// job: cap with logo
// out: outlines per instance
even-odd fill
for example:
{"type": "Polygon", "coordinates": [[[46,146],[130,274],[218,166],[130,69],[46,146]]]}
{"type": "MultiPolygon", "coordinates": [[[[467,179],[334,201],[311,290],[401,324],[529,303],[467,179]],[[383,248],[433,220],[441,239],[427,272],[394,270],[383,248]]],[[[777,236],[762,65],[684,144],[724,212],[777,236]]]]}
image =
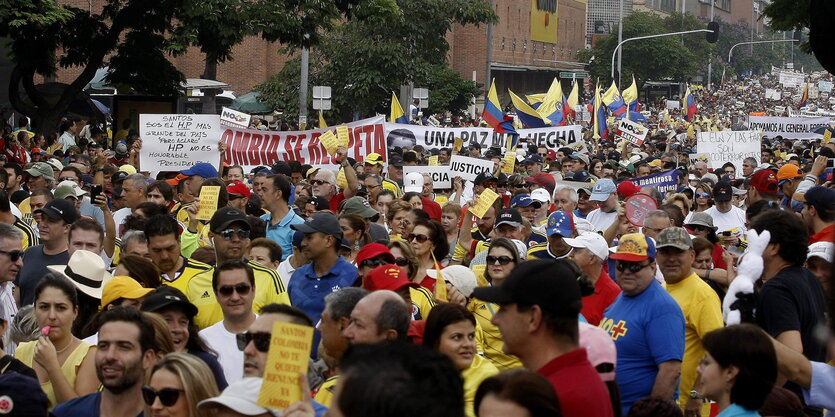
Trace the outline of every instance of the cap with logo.
{"type": "Polygon", "coordinates": [[[116,171],[111,177],[111,182],[114,184],[121,184],[130,174],[124,171],[116,171]]]}
{"type": "Polygon", "coordinates": [[[498,179],[491,174],[490,172],[486,171],[479,173],[473,182],[476,185],[481,185],[486,182],[492,182],[497,183],[498,179]]]}
{"type": "Polygon", "coordinates": [[[525,177],[525,181],[533,183],[538,185],[546,189],[549,193],[553,194],[556,185],[554,177],[550,173],[546,172],[541,172],[532,177],[525,177]]]}
{"type": "Polygon", "coordinates": [[[540,208],[542,204],[541,202],[532,198],[529,194],[525,193],[521,193],[513,197],[510,202],[511,207],[527,207],[532,205],[536,208],[540,208]]]}
{"type": "Polygon", "coordinates": [[[550,214],[547,220],[546,227],[546,232],[547,236],[558,235],[564,237],[569,237],[574,233],[575,228],[572,214],[561,209],[550,214]]]}
{"type": "Polygon", "coordinates": [[[751,178],[751,186],[759,192],[770,194],[775,194],[779,191],[778,182],[776,175],[774,172],[768,169],[761,169],[753,174],[751,178]]]}
{"type": "Polygon", "coordinates": [[[685,251],[693,249],[693,243],[687,230],[682,227],[667,227],[659,233],[656,239],[656,249],[659,249],[667,247],[671,247],[685,251]]]}
{"type": "Polygon", "coordinates": [[[588,167],[590,163],[589,158],[588,156],[582,153],[578,152],[575,152],[570,155],[570,159],[577,160],[581,161],[588,167]]]}
{"type": "Polygon", "coordinates": [[[524,163],[525,165],[532,164],[543,164],[543,160],[540,156],[536,154],[532,154],[526,159],[525,159],[524,163]]]}
{"type": "Polygon", "coordinates": [[[733,194],[733,188],[731,184],[727,182],[719,181],[713,188],[712,193],[714,201],[719,202],[728,202],[732,200],[733,194]]]}
{"type": "Polygon", "coordinates": [[[307,204],[313,204],[315,208],[315,212],[316,211],[330,210],[330,205],[327,199],[323,197],[319,196],[313,196],[308,200],[307,204]]]}
{"type": "Polygon", "coordinates": [[[590,201],[606,201],[612,193],[616,193],[617,189],[613,181],[607,178],[604,178],[597,181],[594,186],[591,194],[589,198],[590,201]]]}
{"type": "Polygon", "coordinates": [[[390,156],[388,163],[389,166],[402,167],[404,164],[404,160],[402,156],[398,154],[396,154],[390,156]]]}
{"type": "Polygon", "coordinates": [[[209,163],[204,162],[195,163],[191,168],[181,171],[182,175],[191,176],[198,175],[204,178],[214,178],[218,177],[218,173],[215,167],[209,163]]]}
{"type": "Polygon", "coordinates": [[[33,211],[34,214],[42,213],[54,220],[62,220],[68,224],[74,223],[80,217],[73,203],[64,199],[54,199],[46,204],[43,208],[33,211]]]}
{"type": "Polygon", "coordinates": [[[630,181],[624,181],[617,185],[617,191],[620,197],[624,199],[640,192],[641,188],[630,181]]]}
{"type": "Polygon", "coordinates": [[[134,300],[143,298],[154,290],[151,288],[144,288],[134,279],[128,276],[115,276],[107,281],[104,285],[102,291],[100,308],[103,309],[109,304],[121,298],[134,300]]]}
{"type": "Polygon", "coordinates": [[[585,348],[589,362],[597,369],[600,376],[604,381],[615,381],[615,368],[617,360],[617,354],[614,342],[609,334],[601,328],[584,322],[578,322],[579,336],[579,343],[580,347],[585,348]],[[613,365],[610,367],[604,367],[601,365],[613,365]]]}
{"type": "Polygon", "coordinates": [[[64,165],[56,158],[51,158],[45,162],[50,165],[54,171],[62,171],[64,167],[64,165]]]}
{"type": "Polygon", "coordinates": [[[577,267],[568,260],[534,260],[520,263],[508,276],[501,285],[489,287],[480,287],[473,290],[473,297],[484,301],[496,303],[500,305],[512,304],[531,305],[538,305],[542,310],[554,315],[564,317],[577,317],[582,307],[580,287],[577,281],[581,273],[577,267]]]}
{"type": "Polygon", "coordinates": [[[365,198],[356,196],[345,200],[341,214],[357,214],[362,217],[368,219],[379,215],[379,212],[371,207],[370,203],[365,198]]]}
{"type": "Polygon", "coordinates": [[[45,162],[36,162],[28,169],[25,171],[31,176],[36,177],[43,176],[51,178],[54,178],[53,169],[51,165],[45,162]]]}
{"type": "Polygon", "coordinates": [[[832,263],[835,256],[835,243],[831,242],[824,241],[820,241],[809,245],[807,257],[807,260],[816,257],[822,259],[827,262],[832,263]]]}
{"type": "Polygon", "coordinates": [[[514,208],[505,208],[500,211],[498,217],[497,215],[496,222],[494,228],[497,228],[501,225],[505,224],[509,225],[513,227],[520,227],[523,221],[520,213],[514,208]]]}
{"type": "Polygon", "coordinates": [[[212,232],[217,233],[222,231],[226,228],[235,223],[239,223],[244,230],[251,230],[251,227],[248,221],[245,213],[238,209],[230,206],[219,208],[212,216],[209,225],[212,232]]]}
{"type": "Polygon", "coordinates": [[[306,233],[314,233],[318,232],[333,236],[340,240],[342,239],[342,232],[337,217],[330,213],[319,212],[314,214],[303,223],[291,225],[291,229],[306,233]]]}
{"type": "Polygon", "coordinates": [[[419,172],[409,172],[405,177],[403,181],[404,187],[404,192],[422,192],[424,184],[423,174],[419,172]]]}
{"type": "Polygon", "coordinates": [[[609,255],[609,247],[604,237],[598,233],[590,232],[585,232],[574,238],[565,238],[564,242],[573,248],[584,248],[589,250],[589,251],[600,259],[605,261],[609,255]]]}
{"type": "Polygon", "coordinates": [[[379,290],[387,290],[396,291],[404,287],[408,287],[419,288],[418,283],[410,282],[404,270],[395,265],[381,265],[372,270],[363,278],[362,287],[371,292],[379,290]]]}
{"type": "Polygon", "coordinates": [[[383,163],[383,159],[381,155],[378,153],[370,153],[365,157],[363,162],[366,164],[375,165],[379,165],[383,163]]]}
{"type": "Polygon", "coordinates": [[[234,181],[227,186],[227,191],[230,196],[250,198],[251,196],[251,191],[247,185],[239,181],[234,181]]]}
{"type": "Polygon", "coordinates": [[[609,248],[615,253],[609,254],[611,259],[635,262],[639,262],[648,259],[655,259],[656,255],[656,249],[652,239],[642,234],[636,233],[623,235],[620,239],[617,248],[609,248]]]}
{"type": "Polygon", "coordinates": [[[50,401],[46,394],[44,393],[39,381],[35,378],[16,372],[8,372],[0,373],[0,415],[4,415],[24,417],[40,417],[53,415],[49,411],[50,401]]]}

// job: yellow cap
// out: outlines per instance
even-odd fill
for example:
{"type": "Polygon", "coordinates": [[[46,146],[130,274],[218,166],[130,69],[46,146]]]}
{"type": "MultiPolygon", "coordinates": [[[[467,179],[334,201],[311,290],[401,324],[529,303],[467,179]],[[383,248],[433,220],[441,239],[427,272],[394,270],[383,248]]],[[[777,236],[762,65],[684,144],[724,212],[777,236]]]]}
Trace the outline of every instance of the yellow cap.
{"type": "Polygon", "coordinates": [[[130,175],[137,173],[137,172],[136,168],[129,164],[125,164],[125,165],[120,166],[119,170],[127,173],[130,175]]]}
{"type": "Polygon", "coordinates": [[[109,304],[121,298],[132,299],[136,299],[143,298],[154,290],[150,288],[143,288],[137,281],[130,277],[126,276],[117,276],[112,278],[105,283],[102,291],[101,304],[102,310],[109,304]]]}

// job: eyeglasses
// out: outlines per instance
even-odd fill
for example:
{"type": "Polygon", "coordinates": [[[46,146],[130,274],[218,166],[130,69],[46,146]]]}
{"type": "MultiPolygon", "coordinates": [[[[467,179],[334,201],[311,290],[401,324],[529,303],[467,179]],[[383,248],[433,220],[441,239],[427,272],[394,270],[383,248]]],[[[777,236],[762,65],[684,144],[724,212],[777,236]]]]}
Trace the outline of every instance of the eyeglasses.
{"type": "Polygon", "coordinates": [[[235,291],[240,295],[245,295],[249,294],[252,288],[251,285],[241,283],[233,286],[229,285],[217,287],[219,288],[217,290],[220,295],[227,297],[231,296],[235,291]]]}
{"type": "Polygon", "coordinates": [[[10,259],[11,262],[17,262],[23,255],[23,251],[19,250],[8,251],[0,250],[0,254],[8,255],[10,259]]]}
{"type": "Polygon", "coordinates": [[[239,239],[244,240],[250,238],[250,232],[246,230],[242,229],[229,229],[219,232],[220,236],[226,241],[232,240],[233,236],[237,235],[239,239]]]}
{"type": "Polygon", "coordinates": [[[271,338],[271,333],[263,332],[244,332],[246,333],[236,334],[237,347],[242,352],[251,341],[254,343],[254,347],[259,351],[263,353],[268,352],[271,338]]]}
{"type": "Polygon", "coordinates": [[[627,262],[620,261],[616,264],[616,268],[619,272],[623,272],[623,271],[628,269],[632,273],[636,273],[640,271],[650,265],[651,263],[627,262]]]}
{"type": "Polygon", "coordinates": [[[423,243],[430,239],[427,235],[423,234],[418,234],[410,233],[407,237],[408,241],[410,242],[416,239],[418,243],[423,243]]]}
{"type": "Polygon", "coordinates": [[[486,258],[486,261],[488,265],[498,263],[503,266],[508,264],[514,260],[510,257],[506,256],[501,256],[497,257],[488,255],[486,258]]]}
{"type": "Polygon", "coordinates": [[[695,193],[696,197],[709,198],[710,196],[710,194],[708,193],[704,193],[698,192],[700,193],[695,193]]]}
{"type": "Polygon", "coordinates": [[[371,258],[373,259],[368,259],[364,260],[359,264],[360,268],[367,266],[372,268],[376,268],[376,267],[389,264],[389,262],[384,259],[378,258],[371,258]]]}
{"type": "Polygon", "coordinates": [[[311,184],[316,185],[330,184],[331,183],[326,181],[320,180],[313,180],[312,179],[311,184]]]}
{"type": "Polygon", "coordinates": [[[395,259],[395,263],[397,266],[404,267],[409,265],[409,263],[410,263],[408,259],[401,257],[399,257],[395,259]]]}
{"type": "Polygon", "coordinates": [[[142,386],[142,394],[144,402],[149,406],[153,405],[154,401],[158,396],[163,406],[170,407],[174,405],[178,400],[181,392],[186,392],[182,389],[170,388],[164,388],[158,391],[148,386],[142,386]]]}
{"type": "Polygon", "coordinates": [[[514,187],[517,188],[526,188],[529,186],[526,184],[515,184],[514,187]]]}

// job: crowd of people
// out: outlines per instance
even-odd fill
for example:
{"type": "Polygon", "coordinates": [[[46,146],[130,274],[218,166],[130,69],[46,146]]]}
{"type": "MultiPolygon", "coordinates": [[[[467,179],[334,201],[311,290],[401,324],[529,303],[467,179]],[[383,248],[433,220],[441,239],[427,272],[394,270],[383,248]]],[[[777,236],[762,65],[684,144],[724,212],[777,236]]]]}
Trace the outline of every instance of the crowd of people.
{"type": "MultiPolygon", "coordinates": [[[[816,416],[835,406],[835,369],[826,363],[835,356],[826,313],[834,298],[835,192],[830,161],[835,157],[835,143],[763,138],[761,156],[711,169],[705,161],[689,160],[697,142],[691,130],[729,129],[738,123],[684,122],[677,110],[649,111],[652,132],[641,147],[584,132],[588,153],[520,141],[516,166],[507,170],[503,148],[466,144],[459,149],[396,148],[355,161],[339,146],[334,166],[311,166],[288,160],[249,169],[200,163],[179,172],[144,173],[138,154],[142,141],[135,132],[120,131],[112,137],[106,130],[69,117],[49,140],[30,131],[26,120],[3,135],[0,188],[0,413],[21,416],[270,416],[683,416],[816,416]],[[267,409],[258,401],[276,321],[315,328],[307,373],[297,375],[303,398],[284,410],[267,409]],[[450,189],[435,188],[431,177],[403,167],[428,165],[433,155],[445,166],[454,154],[494,161],[494,167],[468,182],[456,176],[450,189]],[[730,291],[743,262],[756,263],[760,257],[754,293],[730,291]],[[674,191],[638,185],[643,177],[671,169],[678,173],[674,191]],[[199,220],[201,190],[212,185],[220,189],[210,220],[199,220]],[[643,196],[641,217],[627,208],[633,196],[643,196]],[[727,324],[728,310],[742,316],[741,324],[727,324]],[[752,242],[768,235],[764,249],[752,242]]],[[[713,106],[708,92],[699,93],[706,111],[713,106]]]]}

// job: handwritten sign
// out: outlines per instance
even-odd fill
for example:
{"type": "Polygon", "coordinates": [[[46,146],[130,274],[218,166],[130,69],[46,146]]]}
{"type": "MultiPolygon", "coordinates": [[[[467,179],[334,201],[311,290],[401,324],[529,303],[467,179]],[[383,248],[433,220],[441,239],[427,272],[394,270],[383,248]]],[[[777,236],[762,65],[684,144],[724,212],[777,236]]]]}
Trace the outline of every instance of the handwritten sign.
{"type": "Polygon", "coordinates": [[[416,172],[429,174],[432,180],[432,185],[435,190],[442,189],[451,189],[452,187],[451,176],[448,167],[444,166],[404,166],[403,171],[404,179],[409,173],[416,172]]]}
{"type": "Polygon", "coordinates": [[[743,160],[748,157],[760,158],[761,148],[761,137],[758,131],[721,131],[719,132],[701,132],[698,134],[697,147],[697,152],[707,154],[707,160],[709,168],[718,169],[727,162],[733,163],[739,173],[741,172],[743,160]]]}
{"type": "Polygon", "coordinates": [[[336,128],[337,132],[337,145],[340,146],[347,147],[349,142],[349,131],[347,126],[342,125],[336,128]]]}
{"type": "Polygon", "coordinates": [[[256,404],[262,407],[273,409],[284,410],[292,404],[303,399],[303,395],[310,395],[301,391],[299,382],[300,374],[308,372],[309,359],[313,338],[313,327],[283,322],[274,322],[261,390],[256,404]]]}
{"type": "Polygon", "coordinates": [[[473,181],[481,172],[492,172],[494,165],[493,161],[457,155],[453,155],[450,160],[449,170],[453,176],[460,176],[463,180],[473,181]]]}
{"type": "Polygon", "coordinates": [[[625,139],[631,143],[638,146],[642,145],[648,133],[648,129],[647,128],[624,118],[618,122],[616,135],[625,139]]]}
{"type": "Polygon", "coordinates": [[[501,169],[501,172],[511,176],[514,172],[516,157],[516,152],[506,152],[503,159],[504,160],[504,164],[501,169]]]}
{"type": "Polygon", "coordinates": [[[338,138],[334,135],[332,131],[327,131],[319,136],[319,140],[325,148],[327,152],[331,155],[335,155],[338,147],[338,138]]]}
{"type": "Polygon", "coordinates": [[[483,191],[479,196],[474,206],[467,208],[475,217],[482,218],[486,213],[492,205],[495,200],[500,196],[489,188],[483,191]]]}
{"type": "Polygon", "coordinates": [[[826,129],[823,135],[823,138],[822,143],[824,144],[829,144],[832,136],[832,132],[830,129],[826,129]]]}
{"type": "Polygon", "coordinates": [[[221,124],[228,126],[236,127],[245,129],[248,128],[251,120],[251,115],[235,110],[226,107],[222,107],[222,111],[220,116],[220,120],[221,124]]]}
{"type": "Polygon", "coordinates": [[[336,185],[342,189],[346,189],[348,188],[348,184],[344,169],[345,168],[340,168],[336,178],[336,185]]]}
{"type": "Polygon", "coordinates": [[[211,220],[211,218],[218,208],[218,203],[220,190],[220,186],[204,186],[200,188],[199,201],[199,208],[196,219],[206,221],[211,220]]]}
{"type": "Polygon", "coordinates": [[[199,162],[206,162],[216,166],[219,160],[218,145],[221,136],[220,115],[168,114],[141,114],[139,132],[143,140],[143,144],[140,155],[142,169],[146,171],[178,171],[186,169],[199,162]]]}

